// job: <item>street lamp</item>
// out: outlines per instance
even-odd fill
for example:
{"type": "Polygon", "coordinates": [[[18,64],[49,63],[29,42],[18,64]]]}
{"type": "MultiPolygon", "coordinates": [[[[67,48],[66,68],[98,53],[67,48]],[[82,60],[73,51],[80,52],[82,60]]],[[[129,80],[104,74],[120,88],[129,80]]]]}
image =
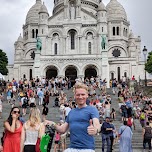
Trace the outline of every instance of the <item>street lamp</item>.
{"type": "MultiPolygon", "coordinates": [[[[143,51],[144,59],[146,65],[146,60],[147,50],[146,46],[144,46],[143,51]]],[[[145,71],[145,86],[147,86],[147,80],[146,73],[146,69],[145,71]]]]}

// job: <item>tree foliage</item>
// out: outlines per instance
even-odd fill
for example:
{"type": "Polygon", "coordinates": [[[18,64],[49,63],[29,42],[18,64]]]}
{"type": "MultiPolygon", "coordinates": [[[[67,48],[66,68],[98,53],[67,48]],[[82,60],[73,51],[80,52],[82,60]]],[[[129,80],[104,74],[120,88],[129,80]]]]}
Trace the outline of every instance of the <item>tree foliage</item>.
{"type": "Polygon", "coordinates": [[[152,73],[152,53],[151,51],[148,55],[147,61],[145,65],[145,69],[148,73],[152,73]]]}
{"type": "Polygon", "coordinates": [[[0,73],[3,75],[7,75],[8,74],[8,70],[6,66],[8,65],[8,58],[5,52],[2,52],[4,51],[0,49],[0,73]]]}

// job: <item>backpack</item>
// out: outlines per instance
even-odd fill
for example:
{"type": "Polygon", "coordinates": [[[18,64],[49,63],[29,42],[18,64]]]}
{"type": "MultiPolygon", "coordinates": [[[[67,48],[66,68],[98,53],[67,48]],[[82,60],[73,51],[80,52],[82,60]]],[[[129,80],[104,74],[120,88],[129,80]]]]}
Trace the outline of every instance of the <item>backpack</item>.
{"type": "Polygon", "coordinates": [[[132,125],[132,120],[133,119],[129,118],[128,117],[127,126],[131,127],[132,125]]]}
{"type": "Polygon", "coordinates": [[[152,139],[152,132],[151,134],[152,128],[150,126],[149,127],[145,127],[145,131],[144,138],[147,139],[152,139]]]}
{"type": "Polygon", "coordinates": [[[143,111],[140,116],[141,121],[142,120],[145,120],[145,113],[143,111]]]}
{"type": "Polygon", "coordinates": [[[24,98],[23,103],[25,105],[29,104],[28,103],[28,102],[27,98],[24,98]]]}
{"type": "Polygon", "coordinates": [[[44,134],[41,139],[40,144],[40,148],[41,152],[47,152],[49,141],[50,143],[50,138],[51,138],[48,134],[44,134]]]}

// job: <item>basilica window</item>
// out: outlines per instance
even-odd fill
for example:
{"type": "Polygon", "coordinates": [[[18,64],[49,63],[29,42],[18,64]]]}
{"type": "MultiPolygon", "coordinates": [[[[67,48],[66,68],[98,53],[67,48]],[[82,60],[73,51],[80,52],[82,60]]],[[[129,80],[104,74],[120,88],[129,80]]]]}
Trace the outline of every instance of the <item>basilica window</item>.
{"type": "Polygon", "coordinates": [[[117,27],[117,35],[119,35],[119,27],[117,27]]]}
{"type": "Polygon", "coordinates": [[[111,76],[111,80],[115,79],[114,78],[114,73],[112,71],[111,76]]]}
{"type": "Polygon", "coordinates": [[[23,78],[24,79],[26,79],[26,75],[24,73],[23,78]]]}
{"type": "Polygon", "coordinates": [[[118,81],[119,81],[121,76],[120,73],[120,67],[117,68],[118,77],[118,81]]]}
{"type": "Polygon", "coordinates": [[[32,38],[36,37],[35,36],[34,37],[35,33],[33,28],[32,31],[32,38]]]}
{"type": "Polygon", "coordinates": [[[29,73],[29,79],[32,80],[32,69],[30,69],[29,71],[30,75],[29,73]]]}
{"type": "Polygon", "coordinates": [[[127,35],[128,32],[126,28],[126,38],[128,34],[127,35]]]}
{"type": "Polygon", "coordinates": [[[113,35],[115,35],[115,27],[113,27],[113,35]]]}
{"type": "Polygon", "coordinates": [[[88,45],[88,53],[91,54],[91,42],[89,42],[88,45]]]}
{"type": "Polygon", "coordinates": [[[36,29],[36,39],[38,35],[38,29],[36,29]]]}
{"type": "Polygon", "coordinates": [[[28,39],[28,30],[26,34],[26,39],[28,39]]]}
{"type": "Polygon", "coordinates": [[[75,31],[73,30],[70,31],[71,44],[71,49],[75,49],[75,31]]]}
{"type": "Polygon", "coordinates": [[[57,43],[55,43],[54,46],[54,54],[57,55],[57,43]]]}
{"type": "Polygon", "coordinates": [[[114,49],[112,53],[113,56],[115,57],[119,57],[121,55],[121,51],[118,49],[114,49]]]}
{"type": "Polygon", "coordinates": [[[102,26],[102,33],[104,31],[102,26]]]}
{"type": "Polygon", "coordinates": [[[123,36],[125,36],[125,27],[123,30],[123,36]]]}
{"type": "Polygon", "coordinates": [[[124,77],[128,78],[127,77],[127,72],[124,72],[124,77]]]}

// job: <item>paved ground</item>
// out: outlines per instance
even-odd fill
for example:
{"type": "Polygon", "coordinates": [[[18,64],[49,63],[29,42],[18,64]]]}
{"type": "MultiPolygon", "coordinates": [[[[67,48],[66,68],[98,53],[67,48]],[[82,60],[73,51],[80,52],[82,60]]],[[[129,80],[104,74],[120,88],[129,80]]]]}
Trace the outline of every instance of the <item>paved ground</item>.
{"type": "MultiPolygon", "coordinates": [[[[133,148],[134,148],[133,152],[142,152],[142,148],[141,133],[141,129],[140,125],[137,120],[137,129],[134,133],[133,138],[133,148]]],[[[53,108],[53,102],[55,98],[56,97],[50,97],[49,112],[48,117],[47,115],[47,119],[54,120],[52,121],[58,122],[59,120],[59,113],[58,108],[53,108]]],[[[3,110],[2,119],[0,119],[0,135],[2,134],[3,130],[4,130],[3,125],[4,120],[6,120],[9,114],[11,107],[10,103],[9,105],[5,100],[3,103],[3,110]]],[[[121,124],[120,118],[119,111],[118,113],[119,109],[117,108],[117,104],[116,100],[117,98],[116,96],[112,96],[113,101],[112,106],[115,107],[115,108],[117,112],[117,120],[114,122],[117,127],[117,129],[119,128],[122,123],[121,124]]],[[[96,147],[100,147],[96,149],[96,152],[101,152],[101,138],[100,134],[97,138],[96,136],[96,147]]],[[[71,90],[69,91],[66,90],[65,93],[67,93],[68,97],[73,96],[73,94],[71,90]]],[[[118,152],[118,145],[115,145],[114,148],[114,152],[118,152]]],[[[18,100],[16,103],[17,107],[19,105],[18,100]]],[[[27,114],[25,117],[26,121],[28,117],[28,115],[27,114]]],[[[41,109],[43,108],[39,107],[41,111],[41,109]]],[[[54,150],[50,151],[53,152],[53,151],[54,150]]],[[[98,91],[99,93],[99,90],[98,91]]]]}

